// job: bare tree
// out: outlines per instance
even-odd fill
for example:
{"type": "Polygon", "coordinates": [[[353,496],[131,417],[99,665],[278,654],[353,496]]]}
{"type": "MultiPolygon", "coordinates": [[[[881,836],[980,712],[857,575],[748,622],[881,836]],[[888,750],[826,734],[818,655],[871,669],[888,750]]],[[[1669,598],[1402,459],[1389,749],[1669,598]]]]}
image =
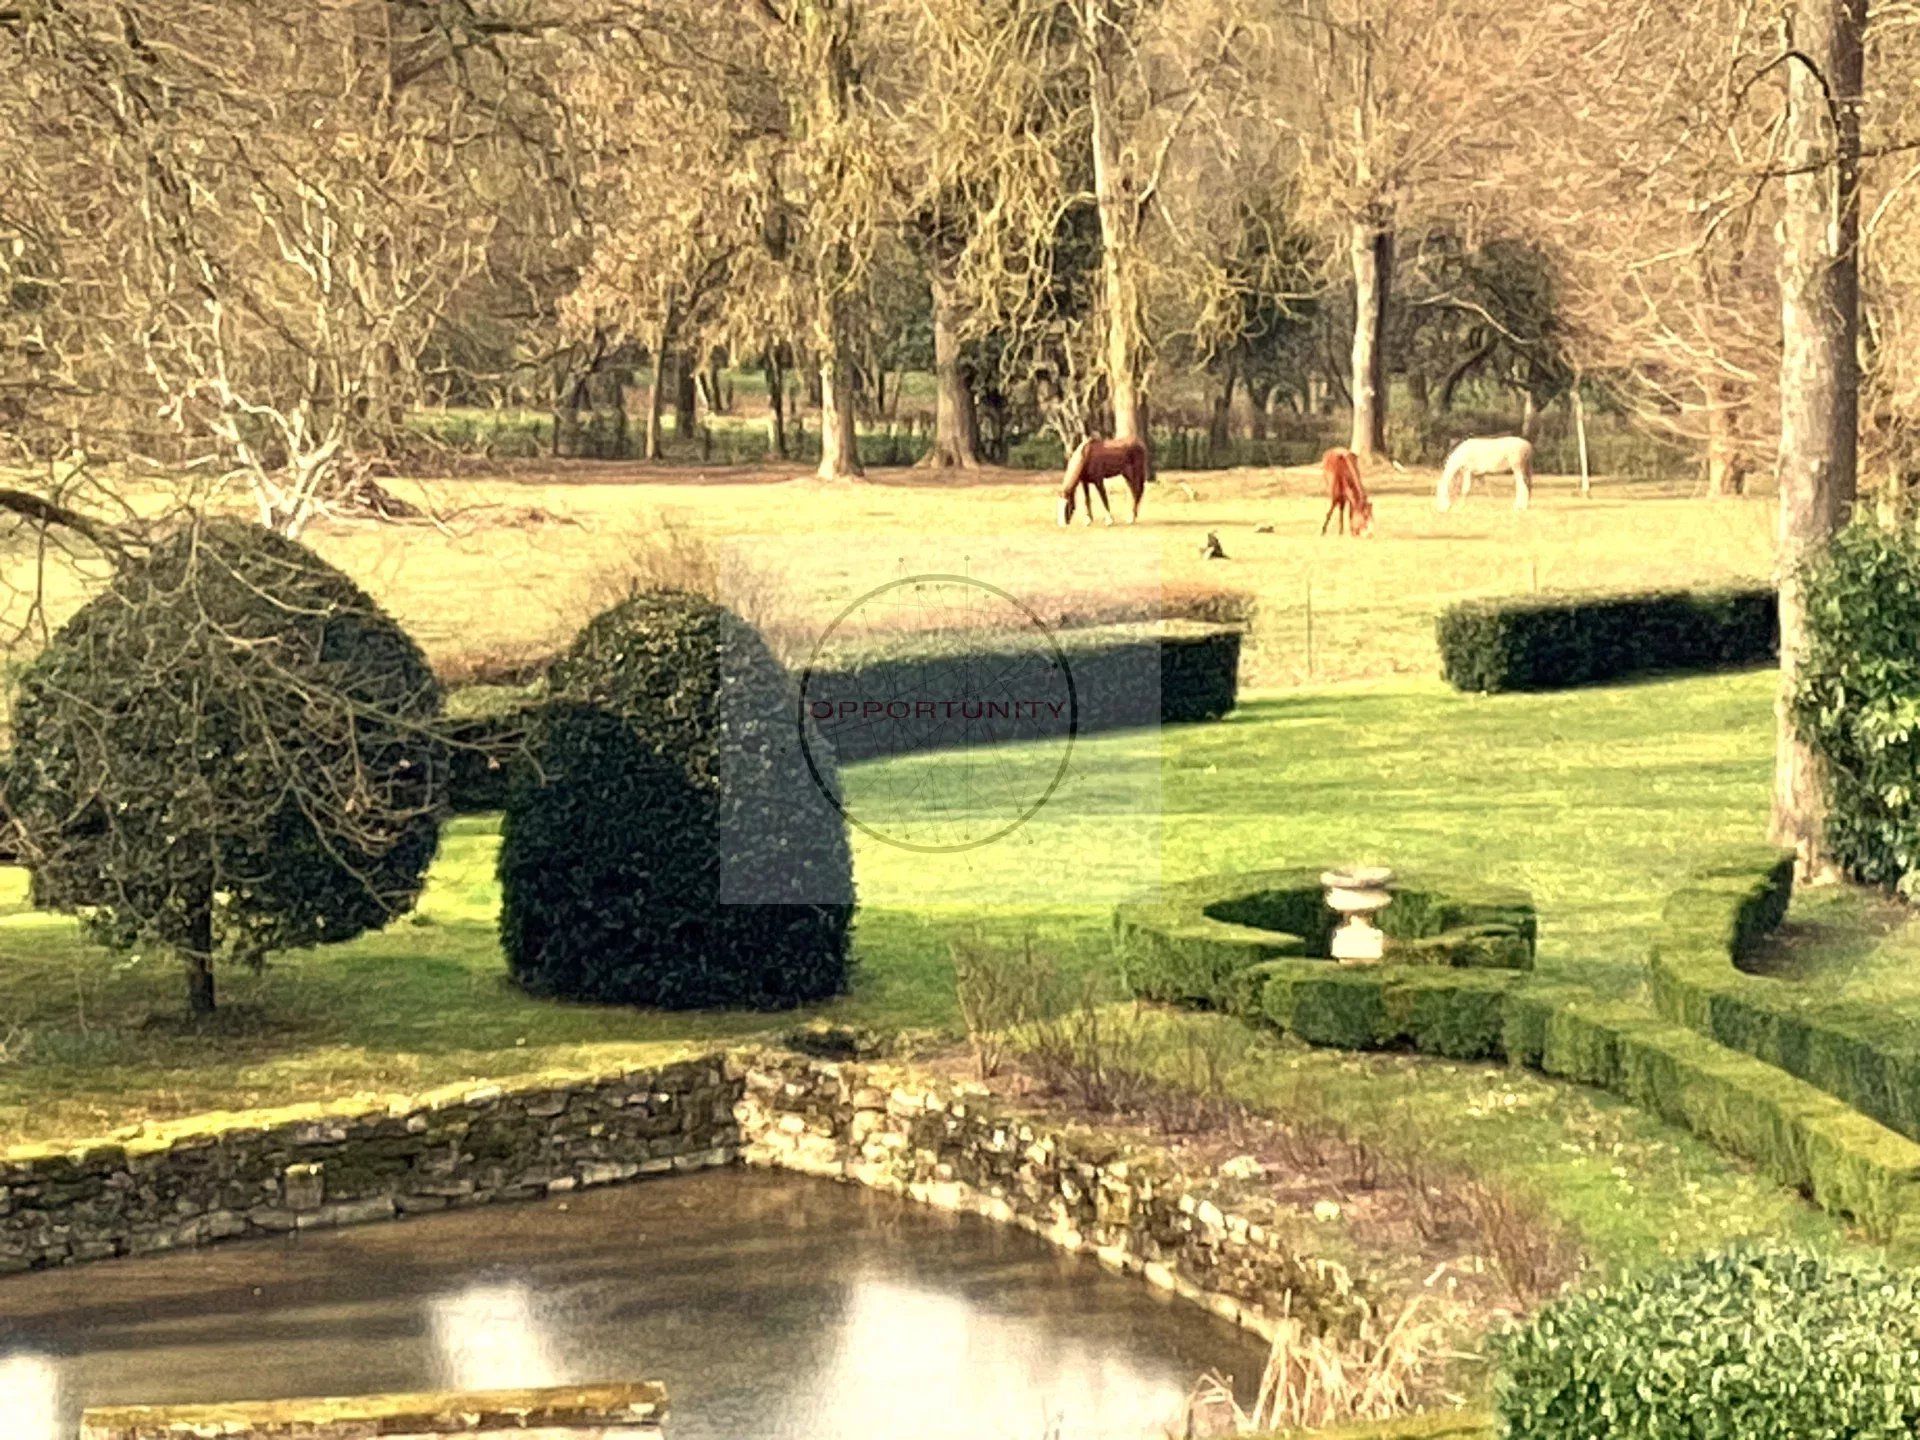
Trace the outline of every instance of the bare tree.
{"type": "Polygon", "coordinates": [[[566,89],[586,156],[581,188],[594,246],[576,285],[561,306],[563,333],[571,338],[600,337],[609,329],[646,347],[652,376],[643,453],[652,461],[662,457],[662,418],[670,364],[678,354],[687,390],[694,383],[684,354],[712,324],[740,251],[757,242],[759,183],[751,167],[738,164],[743,123],[738,94],[725,72],[656,67],[653,37],[623,33],[615,42],[571,57],[566,89]]]}
{"type": "Polygon", "coordinates": [[[1610,391],[1636,423],[1704,452],[1709,493],[1737,493],[1759,457],[1775,446],[1780,325],[1775,229],[1783,196],[1766,178],[1778,146],[1778,117],[1765,86],[1755,89],[1777,47],[1750,0],[1718,0],[1693,13],[1632,0],[1615,0],[1582,13],[1583,27],[1571,29],[1554,91],[1526,128],[1525,151],[1535,163],[1517,177],[1519,196],[1556,261],[1573,360],[1610,391]]]}
{"type": "Polygon", "coordinates": [[[1295,142],[1302,196],[1341,237],[1355,299],[1351,354],[1352,448],[1366,455],[1385,452],[1387,391],[1386,323],[1398,230],[1428,214],[1460,210],[1504,174],[1515,115],[1537,102],[1548,81],[1539,68],[1567,21],[1562,6],[1520,8],[1499,0],[1316,0],[1304,6],[1276,5],[1273,12],[1280,41],[1273,48],[1268,81],[1273,121],[1295,142]]]}
{"type": "Polygon", "coordinates": [[[1085,68],[1085,100],[1094,198],[1100,224],[1105,379],[1116,438],[1145,437],[1148,429],[1147,396],[1151,351],[1147,330],[1150,279],[1147,229],[1173,154],[1197,116],[1205,116],[1235,55],[1243,29],[1234,6],[1175,0],[1074,0],[1079,65],[1085,68]]]}
{"type": "MultiPolygon", "coordinates": [[[[854,310],[864,292],[875,245],[882,232],[897,223],[900,192],[894,183],[887,134],[875,93],[882,84],[886,41],[868,32],[870,23],[885,16],[863,0],[739,0],[756,42],[749,60],[776,115],[778,145],[766,153],[767,242],[758,258],[764,282],[792,290],[808,320],[806,347],[817,360],[822,404],[820,478],[853,479],[863,475],[856,430],[854,310]]],[[[748,302],[757,311],[765,302],[757,296],[748,302]]]]}
{"type": "Polygon", "coordinates": [[[123,457],[249,488],[263,521],[294,535],[326,508],[384,494],[365,484],[356,460],[404,444],[406,412],[418,394],[419,358],[459,288],[486,261],[490,235],[517,176],[519,99],[541,91],[504,48],[513,26],[492,22],[480,6],[453,11],[375,0],[221,6],[199,0],[64,0],[18,13],[0,29],[21,92],[1,121],[32,189],[15,200],[34,232],[33,262],[48,277],[45,330],[73,353],[64,366],[92,397],[118,410],[117,440],[123,457]]]}

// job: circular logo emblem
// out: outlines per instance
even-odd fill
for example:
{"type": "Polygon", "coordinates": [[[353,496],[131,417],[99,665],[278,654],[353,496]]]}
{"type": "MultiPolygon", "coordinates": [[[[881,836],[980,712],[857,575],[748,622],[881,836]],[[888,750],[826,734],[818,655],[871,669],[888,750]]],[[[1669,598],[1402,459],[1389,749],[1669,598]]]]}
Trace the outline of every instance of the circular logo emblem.
{"type": "Polygon", "coordinates": [[[816,784],[852,824],[879,841],[918,852],[951,852],[972,849],[1003,838],[1037,813],[1065,778],[1080,711],[1068,662],[1052,633],[1033,610],[1004,589],[966,575],[930,574],[897,579],[860,597],[827,627],[800,682],[799,719],[802,749],[816,784]],[[815,750],[821,740],[840,762],[923,753],[923,763],[862,775],[852,797],[829,781],[815,750]]]}

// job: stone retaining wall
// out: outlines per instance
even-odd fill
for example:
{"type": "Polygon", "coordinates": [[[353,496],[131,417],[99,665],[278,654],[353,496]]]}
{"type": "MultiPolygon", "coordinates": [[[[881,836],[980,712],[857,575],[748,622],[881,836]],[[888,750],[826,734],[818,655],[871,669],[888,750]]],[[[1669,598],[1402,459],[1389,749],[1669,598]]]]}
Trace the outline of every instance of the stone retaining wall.
{"type": "Polygon", "coordinates": [[[126,1254],[141,1254],[228,1238],[339,1225],[499,1200],[526,1199],[586,1186],[730,1163],[738,1151],[733,1106],[739,1087],[722,1058],[709,1057],[648,1069],[578,1077],[534,1077],[499,1085],[450,1087],[411,1097],[206,1115],[83,1146],[33,1145],[0,1150],[0,1273],[126,1254]]]}
{"type": "Polygon", "coordinates": [[[1309,1221],[1272,1199],[1270,1187],[1251,1175],[1241,1182],[1214,1173],[1182,1174],[1166,1150],[1016,1112],[991,1098],[935,1081],[904,1067],[821,1061],[779,1051],[741,1057],[745,1087],[737,1110],[745,1161],[849,1181],[1017,1226],[1184,1296],[1269,1339],[1284,1312],[1322,1329],[1344,1331],[1363,1314],[1369,1297],[1343,1264],[1321,1253],[1309,1221]]]}
{"type": "Polygon", "coordinates": [[[1014,1225],[1189,1298],[1265,1336],[1287,1312],[1319,1328],[1346,1329],[1370,1298],[1299,1210],[1277,1203],[1259,1177],[1184,1172],[1165,1148],[1023,1112],[906,1066],[820,1060],[785,1050],[752,1050],[600,1075],[531,1077],[500,1085],[450,1087],[420,1095],[195,1117],[93,1144],[24,1146],[0,1151],[0,1273],[254,1236],[364,1222],[495,1201],[532,1199],[577,1188],[746,1161],[854,1182],[1014,1225]]]}
{"type": "Polygon", "coordinates": [[[619,1436],[640,1440],[659,1436],[666,1409],[666,1391],[656,1382],[508,1390],[393,1394],[204,1405],[99,1407],[84,1412],[80,1440],[371,1440],[371,1436],[410,1440],[452,1435],[475,1437],[506,1436],[583,1440],[619,1436]]]}

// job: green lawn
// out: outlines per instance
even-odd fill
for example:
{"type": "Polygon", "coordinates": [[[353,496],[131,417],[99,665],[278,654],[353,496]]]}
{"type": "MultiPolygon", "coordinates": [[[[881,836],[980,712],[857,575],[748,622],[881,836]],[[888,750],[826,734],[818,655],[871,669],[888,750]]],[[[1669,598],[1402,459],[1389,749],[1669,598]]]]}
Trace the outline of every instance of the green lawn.
{"type": "MultiPolygon", "coordinates": [[[[858,1025],[953,1027],[948,943],[963,932],[1014,945],[1029,935],[1068,966],[1106,966],[1110,904],[1134,889],[1211,870],[1379,857],[1404,865],[1465,865],[1532,888],[1542,916],[1540,969],[1624,997],[1639,991],[1642,955],[1664,895],[1687,866],[1756,836],[1767,804],[1771,677],[1751,674],[1536,696],[1464,698],[1429,682],[1301,691],[1251,702],[1222,724],[1081,740],[1065,783],[1033,820],[996,844],[944,856],[905,850],[857,835],[857,988],[829,1013],[858,1025]]],[[[86,947],[66,921],[26,912],[18,884],[0,938],[0,1141],[99,1133],[138,1119],[644,1057],[792,1023],[791,1017],[657,1014],[530,1001],[507,986],[494,937],[493,822],[476,818],[451,825],[419,913],[355,944],[280,958],[263,975],[225,974],[222,1013],[206,1034],[181,1019],[180,975],[166,959],[115,960],[86,947]]],[[[1834,1222],[1708,1148],[1606,1096],[1500,1068],[1270,1046],[1237,1079],[1248,1097],[1280,1105],[1299,1095],[1365,1121],[1391,1117],[1446,1153],[1533,1189],[1610,1261],[1637,1261],[1740,1234],[1790,1232],[1828,1243],[1841,1235],[1834,1222]]],[[[991,756],[916,756],[850,770],[853,809],[915,806],[917,836],[964,824],[964,812],[1029,793],[1054,754],[1012,747],[991,756]]]]}

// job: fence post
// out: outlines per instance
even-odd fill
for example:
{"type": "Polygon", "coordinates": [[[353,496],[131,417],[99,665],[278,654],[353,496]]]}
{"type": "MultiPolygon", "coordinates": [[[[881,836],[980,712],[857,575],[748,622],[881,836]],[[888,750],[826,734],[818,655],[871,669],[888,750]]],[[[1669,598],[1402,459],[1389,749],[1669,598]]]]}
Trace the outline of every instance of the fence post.
{"type": "Polygon", "coordinates": [[[1577,439],[1580,469],[1580,496],[1584,499],[1590,497],[1590,476],[1588,447],[1579,377],[1576,375],[1570,398],[1577,439]]]}

